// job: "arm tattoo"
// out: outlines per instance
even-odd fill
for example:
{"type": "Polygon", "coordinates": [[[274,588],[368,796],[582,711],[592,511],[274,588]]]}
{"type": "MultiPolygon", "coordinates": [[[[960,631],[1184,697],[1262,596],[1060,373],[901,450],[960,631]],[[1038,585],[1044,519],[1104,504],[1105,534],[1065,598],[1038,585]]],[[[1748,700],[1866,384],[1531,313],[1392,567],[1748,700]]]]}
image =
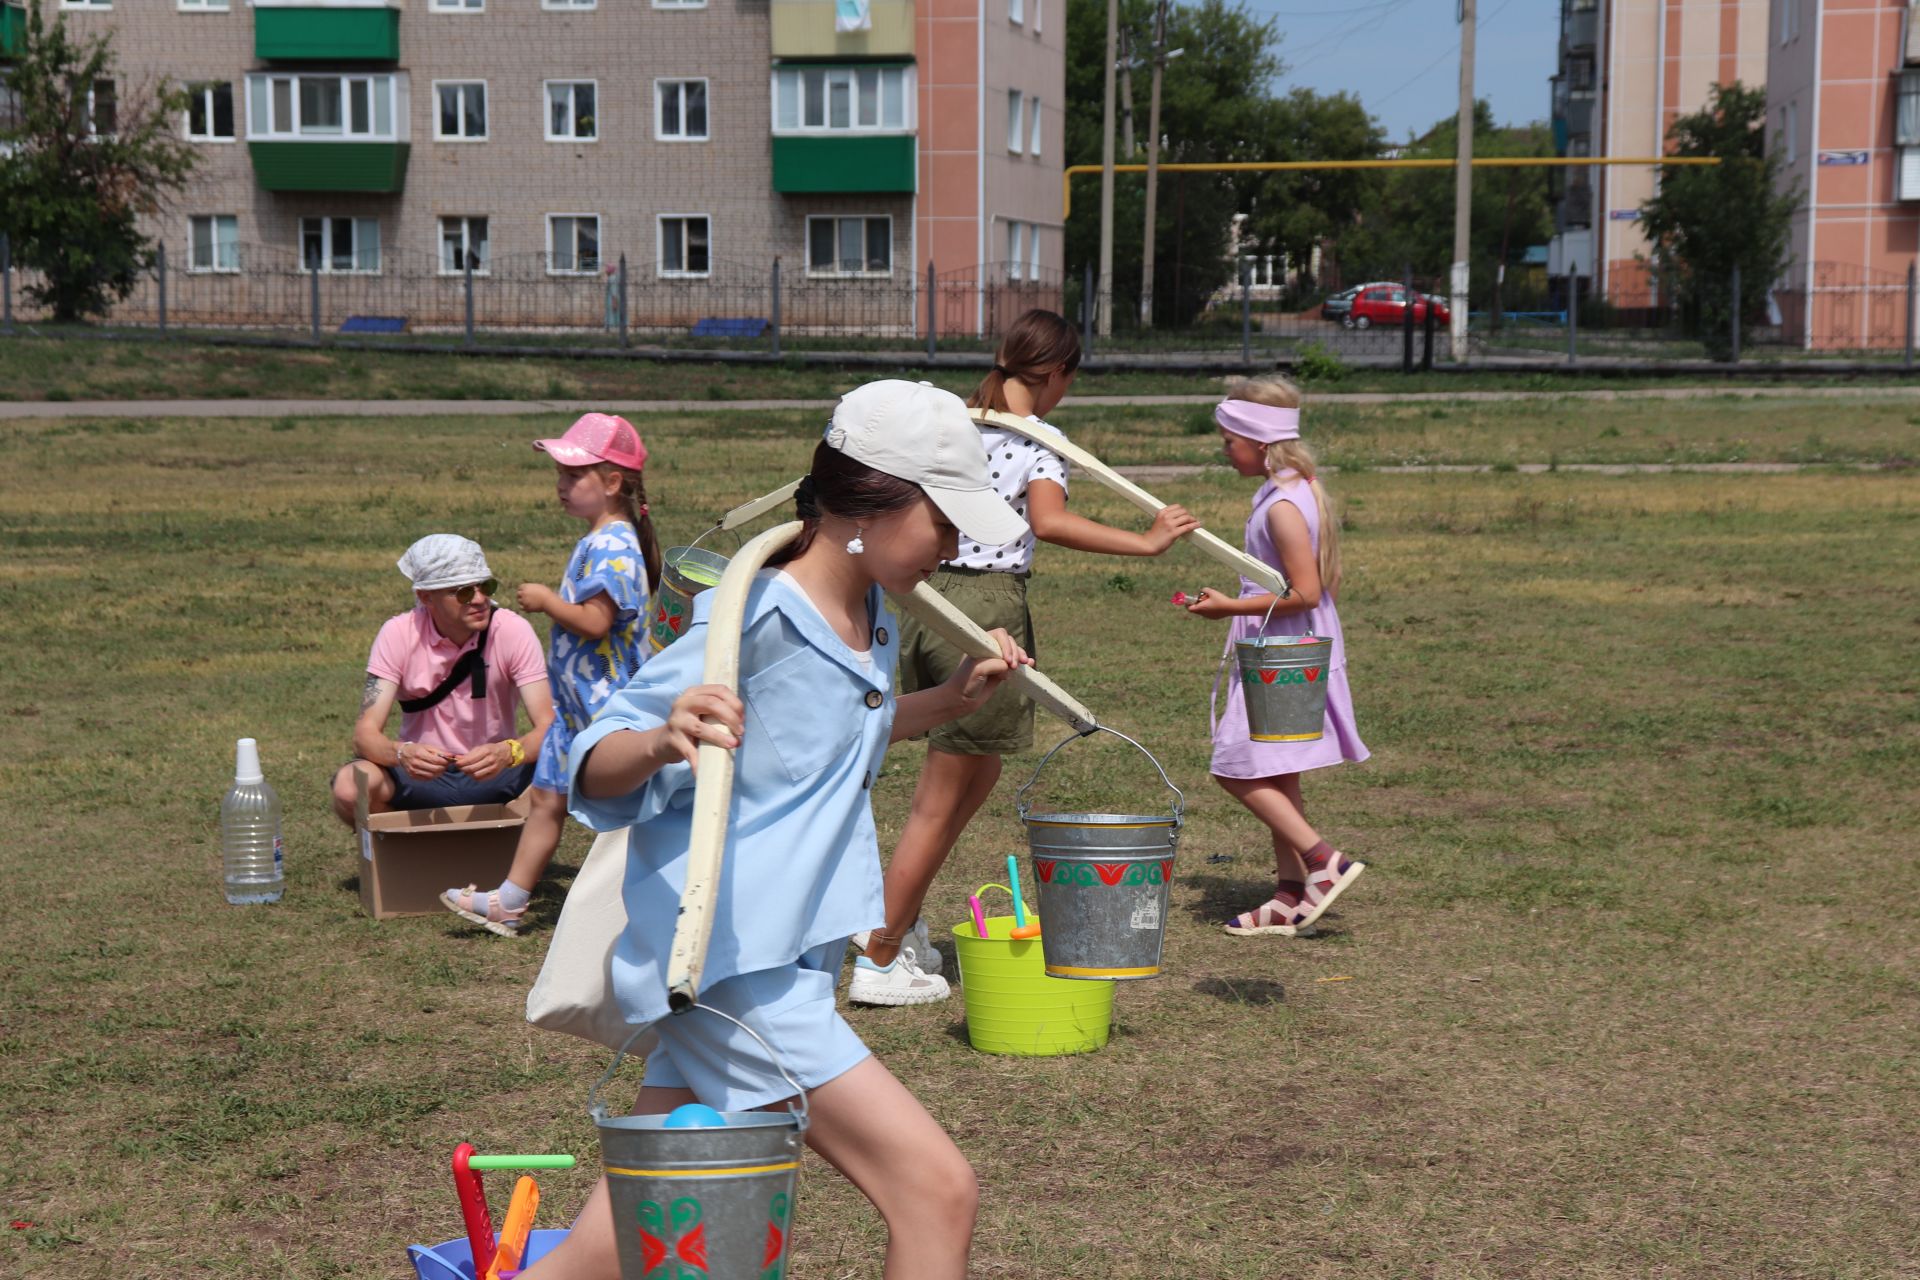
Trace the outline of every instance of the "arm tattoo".
{"type": "Polygon", "coordinates": [[[382,682],[379,677],[369,674],[366,678],[363,688],[363,695],[360,709],[363,714],[374,706],[380,695],[380,686],[382,682]]]}

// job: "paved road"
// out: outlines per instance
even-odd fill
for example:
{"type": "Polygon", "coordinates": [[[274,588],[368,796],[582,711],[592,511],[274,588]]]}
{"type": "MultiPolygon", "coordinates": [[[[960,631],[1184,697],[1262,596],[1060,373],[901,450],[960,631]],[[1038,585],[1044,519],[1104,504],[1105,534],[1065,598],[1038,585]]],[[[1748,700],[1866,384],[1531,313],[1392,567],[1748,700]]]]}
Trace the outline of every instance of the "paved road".
{"type": "MultiPolygon", "coordinates": [[[[709,413],[830,409],[834,399],[715,400],[467,400],[237,399],[0,401],[0,420],[114,417],[260,418],[378,416],[508,416],[579,413],[594,409],[622,413],[709,413]]],[[[1507,391],[1312,393],[1312,404],[1470,403],[1557,399],[1598,401],[1652,401],[1726,397],[1741,399],[1789,399],[1920,400],[1920,385],[1862,387],[1711,386],[1553,392],[1507,391]]],[[[1205,405],[1219,399],[1215,394],[1069,397],[1062,408],[1205,405]]]]}

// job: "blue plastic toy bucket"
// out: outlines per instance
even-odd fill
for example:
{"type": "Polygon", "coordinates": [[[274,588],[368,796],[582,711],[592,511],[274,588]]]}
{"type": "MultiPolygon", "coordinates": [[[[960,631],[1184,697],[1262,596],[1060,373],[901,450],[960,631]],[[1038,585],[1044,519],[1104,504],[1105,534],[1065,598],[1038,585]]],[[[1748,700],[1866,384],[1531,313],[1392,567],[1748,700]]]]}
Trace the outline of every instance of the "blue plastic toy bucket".
{"type": "MultiPolygon", "coordinates": [[[[464,1237],[434,1245],[408,1245],[407,1253],[418,1280],[477,1280],[468,1239],[464,1237]]],[[[522,1269],[533,1264],[557,1246],[568,1234],[568,1229],[534,1229],[530,1234],[522,1269]]]]}

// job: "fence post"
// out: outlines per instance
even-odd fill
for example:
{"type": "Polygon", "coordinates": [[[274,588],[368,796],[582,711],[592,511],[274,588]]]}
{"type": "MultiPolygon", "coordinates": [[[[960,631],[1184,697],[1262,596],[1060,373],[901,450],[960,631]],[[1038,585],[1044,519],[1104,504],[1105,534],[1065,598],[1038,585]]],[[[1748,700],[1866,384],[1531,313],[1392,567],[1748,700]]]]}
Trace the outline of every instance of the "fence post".
{"type": "Polygon", "coordinates": [[[771,293],[770,323],[771,339],[771,354],[777,359],[781,354],[782,290],[781,259],[776,255],[772,263],[770,279],[771,293]]]}
{"type": "Polygon", "coordinates": [[[618,341],[621,348],[628,347],[630,341],[629,332],[628,264],[626,255],[622,253],[619,258],[617,272],[617,314],[619,330],[618,341]]]}
{"type": "Polygon", "coordinates": [[[1083,276],[1082,317],[1083,326],[1082,343],[1083,353],[1091,355],[1093,348],[1096,303],[1094,293],[1095,284],[1093,263],[1090,261],[1084,265],[1083,276]]]}
{"type": "Polygon", "coordinates": [[[1741,279],[1739,263],[1735,262],[1732,267],[1731,278],[1731,339],[1730,356],[1731,362],[1737,364],[1741,357],[1741,279]]]}
{"type": "Polygon", "coordinates": [[[937,276],[934,261],[929,258],[926,275],[926,323],[927,357],[930,362],[935,359],[937,343],[936,327],[937,323],[937,276]]]}
{"type": "Polygon", "coordinates": [[[164,242],[157,246],[156,256],[157,306],[158,333],[164,337],[167,331],[167,256],[164,242]]]}
{"type": "Polygon", "coordinates": [[[1567,300],[1568,332],[1567,364],[1572,367],[1577,361],[1577,345],[1579,290],[1577,263],[1569,261],[1567,275],[1568,283],[1567,300]]]}
{"type": "MultiPolygon", "coordinates": [[[[1913,366],[1915,348],[1916,306],[1916,265],[1910,262],[1906,274],[1906,286],[1905,335],[1903,355],[1903,368],[1910,370],[1913,366]]],[[[5,243],[0,237],[0,247],[5,243]]]]}
{"type": "Polygon", "coordinates": [[[1251,261],[1243,254],[1240,263],[1240,275],[1242,310],[1242,363],[1251,366],[1251,321],[1250,303],[1251,261]]]}
{"type": "Polygon", "coordinates": [[[475,313],[473,260],[471,252],[463,250],[464,330],[464,341],[469,348],[475,344],[475,313]]]}
{"type": "Polygon", "coordinates": [[[0,232],[0,330],[9,335],[13,334],[12,267],[10,236],[0,232]]]}
{"type": "Polygon", "coordinates": [[[310,266],[310,324],[312,340],[317,343],[321,340],[320,262],[317,257],[310,266]]]}
{"type": "Polygon", "coordinates": [[[1410,263],[1405,266],[1404,276],[1403,351],[1402,372],[1410,374],[1414,369],[1414,338],[1415,328],[1414,281],[1410,263]]]}
{"type": "Polygon", "coordinates": [[[1433,367],[1434,344],[1436,325],[1436,307],[1433,300],[1429,299],[1424,313],[1423,324],[1423,345],[1420,366],[1422,372],[1430,372],[1433,367]]]}

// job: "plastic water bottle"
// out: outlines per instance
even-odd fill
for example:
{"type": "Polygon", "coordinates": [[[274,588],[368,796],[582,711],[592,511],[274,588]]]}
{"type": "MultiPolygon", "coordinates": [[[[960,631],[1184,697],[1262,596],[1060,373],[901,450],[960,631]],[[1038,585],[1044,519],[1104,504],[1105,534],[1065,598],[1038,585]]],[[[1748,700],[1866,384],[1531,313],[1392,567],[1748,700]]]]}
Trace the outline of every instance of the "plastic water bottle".
{"type": "Polygon", "coordinates": [[[246,738],[238,740],[235,782],[221,804],[221,829],[226,900],[231,904],[269,903],[281,899],[284,887],[280,805],[275,791],[263,780],[256,739],[246,738]]]}

